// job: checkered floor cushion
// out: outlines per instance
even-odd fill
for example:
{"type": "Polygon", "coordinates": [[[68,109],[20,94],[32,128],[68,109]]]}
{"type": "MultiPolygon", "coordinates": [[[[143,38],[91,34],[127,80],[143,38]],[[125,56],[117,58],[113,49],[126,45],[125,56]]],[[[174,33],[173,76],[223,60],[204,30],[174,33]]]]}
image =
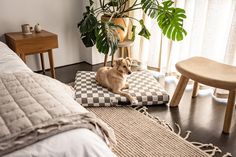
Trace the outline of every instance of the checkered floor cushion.
{"type": "MultiPolygon", "coordinates": [[[[76,100],[84,106],[110,106],[129,105],[130,103],[126,98],[117,94],[112,93],[108,89],[104,88],[96,83],[95,77],[96,73],[94,72],[82,71],[78,71],[76,75],[75,83],[76,95],[76,100]]],[[[157,81],[150,72],[146,71],[141,71],[139,72],[134,72],[128,76],[127,81],[130,88],[126,90],[122,90],[130,93],[134,97],[136,97],[138,101],[138,105],[154,105],[159,104],[168,103],[169,99],[169,95],[166,92],[157,81]]]]}

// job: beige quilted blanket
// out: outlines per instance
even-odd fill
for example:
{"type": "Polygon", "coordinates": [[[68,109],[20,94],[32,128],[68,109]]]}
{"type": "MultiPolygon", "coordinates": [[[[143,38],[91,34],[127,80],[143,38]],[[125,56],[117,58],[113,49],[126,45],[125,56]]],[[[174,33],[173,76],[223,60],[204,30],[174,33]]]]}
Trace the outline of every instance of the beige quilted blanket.
{"type": "Polygon", "coordinates": [[[104,122],[97,118],[82,107],[74,100],[70,89],[58,81],[42,75],[33,73],[15,73],[11,74],[0,74],[0,156],[36,142],[47,137],[54,135],[61,132],[81,127],[90,129],[103,138],[107,143],[111,145],[115,143],[115,137],[112,129],[107,126],[104,122]]]}

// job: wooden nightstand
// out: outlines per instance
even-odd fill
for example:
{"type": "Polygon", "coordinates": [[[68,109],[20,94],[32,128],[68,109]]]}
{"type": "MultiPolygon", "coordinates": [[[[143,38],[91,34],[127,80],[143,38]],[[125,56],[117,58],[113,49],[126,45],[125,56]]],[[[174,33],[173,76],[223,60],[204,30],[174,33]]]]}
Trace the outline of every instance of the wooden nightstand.
{"type": "Polygon", "coordinates": [[[51,70],[51,74],[54,79],[55,77],[55,73],[53,56],[52,49],[57,48],[58,48],[58,39],[57,35],[43,30],[42,32],[38,33],[34,33],[30,35],[24,35],[20,32],[18,32],[6,33],[5,36],[7,44],[13,51],[17,53],[24,62],[26,62],[25,58],[27,55],[36,54],[40,54],[41,62],[43,73],[45,73],[45,71],[43,53],[48,52],[49,61],[51,70]]]}

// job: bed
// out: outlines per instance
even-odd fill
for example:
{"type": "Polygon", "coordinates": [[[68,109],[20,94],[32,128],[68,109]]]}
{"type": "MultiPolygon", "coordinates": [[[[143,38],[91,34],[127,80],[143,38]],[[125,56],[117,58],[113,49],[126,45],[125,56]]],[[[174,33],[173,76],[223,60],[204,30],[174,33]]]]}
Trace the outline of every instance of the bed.
{"type": "MultiPolygon", "coordinates": [[[[84,157],[115,157],[115,155],[107,145],[103,139],[93,132],[88,129],[84,128],[74,129],[57,134],[25,147],[5,155],[4,157],[33,157],[31,156],[38,157],[71,157],[75,156],[84,157]]],[[[4,43],[0,42],[0,70],[1,74],[5,73],[9,74],[10,73],[15,73],[22,72],[33,73],[16,54],[7,47],[4,43]]],[[[78,109],[82,112],[89,112],[79,104],[78,105],[78,109]]],[[[74,95],[71,95],[72,100],[74,95]]]]}

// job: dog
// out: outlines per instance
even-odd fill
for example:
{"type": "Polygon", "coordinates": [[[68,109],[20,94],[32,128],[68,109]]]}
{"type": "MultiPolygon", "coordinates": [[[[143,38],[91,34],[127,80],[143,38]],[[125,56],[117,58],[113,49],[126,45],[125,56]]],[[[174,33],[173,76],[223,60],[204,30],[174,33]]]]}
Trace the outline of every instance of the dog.
{"type": "Polygon", "coordinates": [[[99,68],[96,74],[96,80],[98,83],[100,85],[106,88],[116,94],[120,94],[120,95],[124,96],[130,101],[131,105],[137,105],[138,103],[137,99],[131,96],[129,93],[122,91],[124,89],[128,89],[129,87],[129,86],[126,81],[127,76],[131,74],[132,73],[131,68],[131,59],[127,57],[128,58],[123,59],[119,59],[114,61],[114,63],[113,67],[103,67],[99,68]]]}

